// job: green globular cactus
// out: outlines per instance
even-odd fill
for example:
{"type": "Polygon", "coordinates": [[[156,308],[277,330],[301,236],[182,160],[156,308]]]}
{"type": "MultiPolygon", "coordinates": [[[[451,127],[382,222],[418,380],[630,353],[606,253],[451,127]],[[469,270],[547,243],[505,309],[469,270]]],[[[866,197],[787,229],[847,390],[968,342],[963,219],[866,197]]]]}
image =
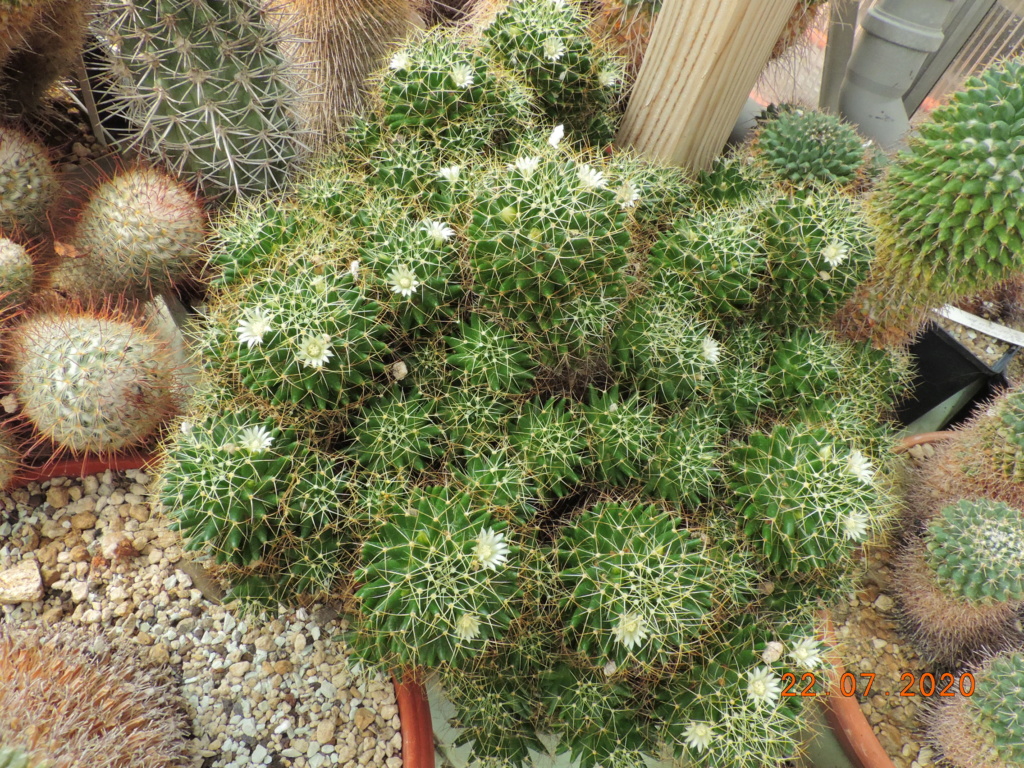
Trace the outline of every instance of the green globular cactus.
{"type": "Polygon", "coordinates": [[[608,296],[610,291],[624,291],[629,236],[626,209],[609,182],[603,160],[567,157],[557,148],[530,145],[509,164],[498,164],[480,180],[479,191],[473,203],[472,218],[466,230],[472,279],[480,284],[480,294],[483,305],[525,325],[537,334],[563,328],[566,305],[584,296],[608,296]]]}
{"type": "Polygon", "coordinates": [[[583,411],[592,462],[588,468],[591,475],[599,482],[614,486],[623,486],[646,475],[648,458],[652,451],[659,432],[654,413],[654,406],[635,394],[629,397],[622,396],[617,386],[603,392],[592,389],[583,411]]]}
{"type": "Polygon", "coordinates": [[[144,300],[169,290],[175,282],[189,275],[198,264],[206,235],[204,211],[193,193],[163,171],[153,168],[139,167],[122,171],[93,189],[68,240],[76,251],[76,257],[62,260],[51,277],[52,285],[83,301],[100,302],[112,295],[144,300]]]}
{"type": "Polygon", "coordinates": [[[767,269],[765,253],[753,220],[753,213],[740,209],[728,212],[702,213],[680,220],[672,231],[665,233],[654,246],[648,260],[652,290],[672,295],[699,308],[701,312],[721,318],[740,317],[752,306],[767,269]]]}
{"type": "Polygon", "coordinates": [[[287,501],[289,490],[300,475],[298,470],[309,451],[293,433],[247,409],[228,409],[220,413],[182,422],[181,427],[165,447],[160,495],[162,501],[174,519],[170,527],[182,533],[186,550],[209,552],[217,563],[247,566],[261,560],[284,523],[280,510],[287,501]]]}
{"type": "Polygon", "coordinates": [[[957,675],[954,698],[940,699],[925,714],[927,740],[946,763],[957,768],[1010,768],[1024,764],[1024,725],[1021,718],[1021,706],[1024,689],[1024,650],[1014,650],[991,656],[957,675]]]}
{"type": "Polygon", "coordinates": [[[181,393],[168,343],[143,326],[126,318],[70,309],[59,311],[46,310],[31,315],[11,330],[7,341],[11,364],[10,379],[22,414],[40,435],[73,454],[108,454],[147,442],[176,410],[181,393]]]}
{"type": "Polygon", "coordinates": [[[995,650],[1024,640],[1017,612],[1024,603],[1024,517],[1020,510],[999,502],[976,498],[947,506],[929,522],[923,534],[910,540],[898,560],[895,581],[903,619],[910,632],[912,641],[921,653],[942,663],[965,659],[983,648],[995,650]]]}
{"type": "Polygon", "coordinates": [[[520,612],[522,566],[518,543],[505,524],[493,518],[489,510],[474,505],[469,495],[441,486],[411,489],[406,497],[397,501],[373,537],[364,541],[353,577],[360,586],[356,593],[360,608],[350,642],[356,653],[376,663],[384,659],[395,668],[437,665],[444,661],[456,663],[480,654],[488,644],[499,640],[520,612]]]}
{"type": "Polygon", "coordinates": [[[136,131],[131,143],[180,176],[196,177],[200,189],[209,197],[253,194],[281,187],[301,154],[302,143],[297,130],[297,89],[277,46],[278,34],[264,19],[261,4],[248,0],[160,0],[151,3],[132,0],[103,0],[97,18],[112,88],[122,111],[136,131]]]}
{"type": "MultiPolygon", "coordinates": [[[[213,343],[224,347],[244,386],[264,395],[272,403],[298,403],[309,408],[330,409],[360,398],[373,379],[384,372],[387,346],[383,339],[384,329],[377,321],[381,309],[356,282],[348,271],[311,264],[303,255],[271,279],[248,281],[215,298],[209,310],[223,332],[213,343]]],[[[302,254],[301,245],[292,246],[302,254]]]]}
{"type": "Polygon", "coordinates": [[[542,493],[560,497],[568,495],[582,480],[584,466],[588,463],[586,434],[577,407],[564,399],[552,398],[545,401],[536,398],[525,405],[510,435],[510,443],[522,459],[533,482],[542,493]]]}
{"type": "Polygon", "coordinates": [[[672,502],[684,502],[695,509],[703,501],[713,497],[715,487],[721,476],[720,461],[723,453],[725,428],[719,415],[713,410],[694,403],[684,412],[672,414],[661,424],[653,447],[650,451],[645,480],[645,491],[655,497],[672,502]]]}
{"type": "Polygon", "coordinates": [[[613,363],[620,374],[630,377],[639,391],[662,402],[685,402],[696,396],[708,393],[721,374],[723,346],[714,338],[712,324],[694,317],[692,306],[679,300],[654,293],[638,298],[624,309],[612,340],[613,363]]]}
{"type": "Polygon", "coordinates": [[[494,392],[518,394],[529,388],[534,376],[535,362],[530,358],[529,347],[492,320],[478,314],[474,315],[461,323],[461,337],[444,337],[453,351],[447,361],[453,369],[461,372],[464,379],[471,387],[485,387],[494,392]]]}
{"type": "Polygon", "coordinates": [[[987,481],[994,487],[1010,484],[1016,485],[1024,482],[1024,390],[1013,389],[993,404],[991,411],[978,419],[970,436],[978,435],[972,442],[979,450],[968,455],[972,476],[983,482],[987,481]]]}
{"type": "Polygon", "coordinates": [[[716,366],[717,377],[711,393],[714,407],[728,425],[734,428],[750,427],[756,423],[763,413],[771,409],[775,398],[772,378],[768,370],[773,336],[755,323],[739,327],[724,335],[722,343],[716,347],[708,344],[708,349],[719,361],[716,366]]]}
{"type": "Polygon", "coordinates": [[[558,602],[565,617],[566,642],[599,669],[610,663],[644,669],[678,662],[690,644],[709,633],[715,627],[717,607],[722,604],[726,581],[749,578],[749,574],[735,568],[722,551],[705,543],[697,533],[680,527],[679,520],[666,511],[653,506],[605,501],[583,510],[573,526],[564,530],[553,548],[563,592],[558,602]]]}
{"type": "Polygon", "coordinates": [[[524,77],[535,90],[549,120],[565,125],[573,140],[586,139],[596,145],[610,142],[614,135],[615,124],[610,108],[620,96],[624,63],[595,46],[588,33],[587,21],[576,4],[557,0],[512,0],[483,31],[485,48],[507,69],[524,77]]]}
{"type": "Polygon", "coordinates": [[[1021,191],[1024,187],[1024,156],[1019,149],[1024,133],[1024,60],[1012,59],[993,64],[978,77],[968,78],[963,90],[954,94],[946,104],[934,110],[910,142],[909,150],[898,155],[871,197],[870,208],[878,232],[877,259],[873,264],[867,293],[860,305],[860,330],[875,339],[908,338],[915,332],[927,308],[986,290],[1020,271],[1024,249],[1024,219],[1019,215],[1021,191]]]}
{"type": "Polygon", "coordinates": [[[454,471],[455,476],[476,503],[498,510],[508,510],[514,520],[525,521],[531,519],[541,505],[540,495],[531,481],[524,461],[506,446],[499,446],[492,449],[483,449],[466,459],[464,469],[454,471]]]}
{"type": "Polygon", "coordinates": [[[866,275],[873,251],[874,237],[860,201],[838,193],[818,192],[798,197],[781,197],[763,204],[760,219],[760,229],[768,254],[768,276],[766,288],[759,297],[759,308],[767,323],[777,328],[798,324],[814,327],[826,326],[866,275]]]}
{"type": "Polygon", "coordinates": [[[834,115],[807,109],[787,107],[762,125],[755,139],[754,149],[757,159],[767,167],[770,173],[796,188],[819,187],[850,184],[856,181],[866,165],[865,141],[857,133],[855,129],[834,115]]]}
{"type": "Polygon", "coordinates": [[[19,243],[4,237],[0,237],[0,288],[0,316],[6,315],[24,305],[31,295],[36,277],[36,269],[28,249],[19,243]]]}
{"type": "Polygon", "coordinates": [[[0,126],[0,229],[8,232],[21,228],[33,233],[40,230],[45,222],[45,214],[58,190],[56,174],[43,147],[15,128],[0,126]]]}
{"type": "Polygon", "coordinates": [[[350,434],[353,441],[347,452],[363,467],[373,472],[407,467],[424,471],[432,459],[440,457],[443,452],[442,434],[432,410],[430,401],[418,393],[405,394],[399,390],[368,403],[362,410],[361,418],[353,427],[350,434]]]}
{"type": "Polygon", "coordinates": [[[736,498],[739,513],[746,521],[744,530],[767,567],[778,573],[813,572],[850,557],[855,546],[868,538],[886,512],[887,499],[874,478],[870,463],[861,451],[837,444],[824,429],[801,429],[799,425],[777,425],[768,434],[752,433],[745,443],[735,445],[727,456],[730,467],[727,480],[736,498]]]}
{"type": "Polygon", "coordinates": [[[265,271],[274,258],[305,233],[308,213],[285,201],[270,201],[266,199],[246,199],[236,202],[230,210],[219,217],[215,235],[212,240],[208,264],[211,269],[211,285],[216,288],[234,285],[247,276],[265,271]]]}
{"type": "Polygon", "coordinates": [[[475,455],[485,447],[493,444],[506,434],[513,410],[512,403],[505,397],[483,387],[453,387],[442,390],[436,400],[435,413],[445,439],[454,451],[462,455],[475,455]]]}
{"type": "Polygon", "coordinates": [[[705,207],[715,209],[750,203],[768,193],[771,187],[768,181],[754,166],[752,158],[746,152],[738,152],[730,155],[720,156],[713,161],[710,169],[701,171],[697,174],[694,186],[695,199],[705,207]]]}

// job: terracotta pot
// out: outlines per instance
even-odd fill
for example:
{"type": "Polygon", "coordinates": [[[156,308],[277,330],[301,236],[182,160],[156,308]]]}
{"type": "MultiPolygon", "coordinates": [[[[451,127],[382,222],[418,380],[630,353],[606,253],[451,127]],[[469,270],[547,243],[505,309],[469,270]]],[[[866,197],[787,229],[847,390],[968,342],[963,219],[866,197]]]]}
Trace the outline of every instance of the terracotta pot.
{"type": "Polygon", "coordinates": [[[915,446],[928,443],[945,441],[953,437],[956,433],[951,430],[942,430],[944,431],[927,432],[909,436],[901,439],[893,449],[893,452],[899,454],[903,453],[915,446]]]}
{"type": "Polygon", "coordinates": [[[59,477],[80,477],[102,473],[108,469],[120,471],[135,469],[140,469],[156,460],[155,456],[149,453],[133,455],[116,455],[104,458],[86,457],[71,459],[51,460],[36,466],[26,466],[19,469],[12,483],[12,487],[21,487],[31,482],[38,482],[59,477]]]}
{"type": "Polygon", "coordinates": [[[826,720],[848,759],[858,768],[894,768],[893,763],[877,738],[871,725],[861,709],[856,696],[844,696],[840,691],[839,682],[845,671],[836,652],[837,642],[831,621],[826,615],[822,634],[824,642],[829,648],[829,660],[833,667],[830,677],[830,688],[828,696],[823,701],[826,720]]]}

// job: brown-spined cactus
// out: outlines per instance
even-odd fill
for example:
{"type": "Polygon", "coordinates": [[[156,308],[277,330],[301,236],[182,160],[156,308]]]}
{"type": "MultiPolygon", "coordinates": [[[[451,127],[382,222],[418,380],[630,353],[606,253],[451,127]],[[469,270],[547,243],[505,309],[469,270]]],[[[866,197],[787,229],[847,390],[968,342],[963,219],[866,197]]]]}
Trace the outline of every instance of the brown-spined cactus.
{"type": "Polygon", "coordinates": [[[9,231],[20,228],[30,231],[41,230],[45,220],[45,213],[57,192],[58,186],[56,176],[45,148],[20,130],[0,125],[0,230],[9,231]]]}
{"type": "Polygon", "coordinates": [[[131,653],[81,631],[65,629],[47,634],[3,627],[0,631],[0,733],[7,744],[21,749],[35,763],[43,760],[48,768],[182,768],[189,764],[181,702],[174,694],[169,680],[158,673],[146,673],[131,653]]]}

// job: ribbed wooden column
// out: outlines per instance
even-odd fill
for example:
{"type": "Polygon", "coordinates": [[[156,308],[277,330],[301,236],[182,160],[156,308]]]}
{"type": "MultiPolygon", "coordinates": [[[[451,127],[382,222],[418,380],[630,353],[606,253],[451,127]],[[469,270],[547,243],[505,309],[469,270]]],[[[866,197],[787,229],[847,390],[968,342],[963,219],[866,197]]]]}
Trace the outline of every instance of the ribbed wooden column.
{"type": "Polygon", "coordinates": [[[623,147],[630,146],[649,157],[696,170],[707,169],[714,158],[720,154],[744,104],[796,4],[796,0],[664,0],[616,143],[623,147]]]}

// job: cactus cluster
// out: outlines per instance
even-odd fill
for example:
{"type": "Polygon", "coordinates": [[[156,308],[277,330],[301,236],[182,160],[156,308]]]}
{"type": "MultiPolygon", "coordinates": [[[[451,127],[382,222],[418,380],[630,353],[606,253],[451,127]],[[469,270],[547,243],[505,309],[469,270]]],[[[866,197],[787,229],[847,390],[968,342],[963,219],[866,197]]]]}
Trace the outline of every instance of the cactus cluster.
{"type": "Polygon", "coordinates": [[[349,128],[344,144],[296,180],[289,193],[239,206],[220,220],[212,289],[195,337],[204,378],[182,426],[165,445],[161,495],[190,549],[223,566],[243,610],[352,588],[348,641],[364,661],[391,667],[436,666],[449,685],[476,759],[527,766],[538,730],[556,733],[581,766],[635,765],[667,748],[681,758],[734,766],[779,765],[795,746],[805,701],[780,696],[781,647],[805,659],[815,656],[813,617],[820,601],[848,588],[853,550],[885,525],[894,508],[873,421],[905,379],[901,367],[837,340],[822,327],[861,271],[863,214],[841,188],[790,199],[755,163],[739,162],[750,189],[740,195],[703,195],[682,175],[601,143],[599,126],[612,125],[618,86],[605,76],[608,54],[582,33],[586,26],[574,2],[515,0],[478,36],[433,32],[401,48],[376,79],[371,111],[349,128]],[[845,256],[819,254],[832,237],[849,244],[845,256]],[[800,371],[824,374],[807,398],[800,371]]]}
{"type": "Polygon", "coordinates": [[[762,125],[756,137],[758,160],[781,181],[798,189],[813,186],[827,186],[853,183],[864,169],[866,158],[864,142],[854,128],[844,123],[835,115],[790,106],[779,110],[777,114],[762,125]]]}
{"type": "Polygon", "coordinates": [[[0,228],[8,232],[16,228],[21,228],[34,233],[42,227],[46,211],[56,195],[58,183],[55,172],[43,147],[20,131],[0,126],[0,228]]]}

